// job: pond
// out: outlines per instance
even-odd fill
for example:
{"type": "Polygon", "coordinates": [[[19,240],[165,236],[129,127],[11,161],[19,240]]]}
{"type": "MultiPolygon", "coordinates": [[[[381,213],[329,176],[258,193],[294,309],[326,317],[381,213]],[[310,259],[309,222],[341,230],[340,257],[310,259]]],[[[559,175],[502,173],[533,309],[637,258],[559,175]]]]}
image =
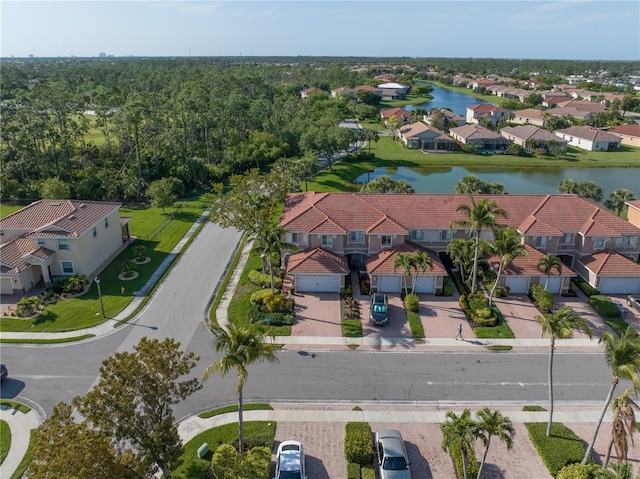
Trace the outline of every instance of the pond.
{"type": "Polygon", "coordinates": [[[439,87],[427,82],[417,82],[420,84],[431,86],[434,90],[430,93],[434,98],[426,103],[415,105],[409,105],[403,108],[409,111],[419,109],[430,110],[434,108],[448,108],[455,113],[463,117],[466,117],[466,110],[467,106],[479,104],[486,102],[469,95],[446,89],[439,87]]]}
{"type": "Polygon", "coordinates": [[[636,196],[640,196],[640,168],[535,168],[525,169],[521,168],[489,167],[476,168],[470,167],[427,167],[415,168],[400,167],[394,168],[380,167],[357,178],[357,183],[364,183],[382,175],[387,175],[396,180],[402,179],[411,184],[417,193],[455,193],[455,186],[464,176],[472,174],[487,182],[498,182],[504,184],[507,192],[513,194],[548,194],[557,193],[558,186],[562,181],[571,178],[577,182],[594,181],[602,188],[605,200],[613,190],[624,188],[631,190],[636,196]]]}

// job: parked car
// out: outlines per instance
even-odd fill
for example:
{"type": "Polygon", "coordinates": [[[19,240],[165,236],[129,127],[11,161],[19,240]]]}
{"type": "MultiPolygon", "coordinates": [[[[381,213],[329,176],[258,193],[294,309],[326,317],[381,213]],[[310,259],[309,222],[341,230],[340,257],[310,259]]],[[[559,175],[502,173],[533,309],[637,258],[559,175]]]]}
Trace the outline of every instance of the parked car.
{"type": "Polygon", "coordinates": [[[636,296],[629,294],[627,298],[627,305],[630,307],[634,308],[636,311],[640,312],[640,296],[636,296]]]}
{"type": "Polygon", "coordinates": [[[386,294],[380,293],[375,293],[371,295],[370,306],[370,320],[372,324],[377,325],[385,325],[388,320],[388,299],[386,294]]]}
{"type": "Polygon", "coordinates": [[[622,303],[620,301],[616,300],[612,300],[615,305],[617,306],[620,313],[620,317],[623,318],[625,317],[628,311],[626,307],[624,307],[622,303]]]}
{"type": "Polygon", "coordinates": [[[384,429],[377,432],[375,436],[375,441],[380,479],[411,479],[410,463],[403,439],[400,432],[394,429],[384,429]]]}
{"type": "Polygon", "coordinates": [[[7,378],[8,374],[8,370],[5,364],[0,364],[0,382],[2,382],[7,378]]]}
{"type": "Polygon", "coordinates": [[[280,443],[276,456],[275,479],[306,479],[305,459],[303,446],[300,442],[293,440],[288,440],[280,443]]]}

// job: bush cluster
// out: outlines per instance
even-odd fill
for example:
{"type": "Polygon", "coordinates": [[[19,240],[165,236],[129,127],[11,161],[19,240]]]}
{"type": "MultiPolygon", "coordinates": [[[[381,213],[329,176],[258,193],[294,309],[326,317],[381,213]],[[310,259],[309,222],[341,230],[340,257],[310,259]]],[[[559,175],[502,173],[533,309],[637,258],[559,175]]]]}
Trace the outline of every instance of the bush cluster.
{"type": "Polygon", "coordinates": [[[36,296],[32,296],[30,297],[24,297],[19,300],[16,304],[16,315],[19,317],[30,316],[36,313],[42,302],[40,298],[36,296]]]}
{"type": "Polygon", "coordinates": [[[357,300],[350,296],[345,296],[341,302],[341,320],[360,320],[360,309],[358,300],[357,300]]]}
{"type": "Polygon", "coordinates": [[[590,297],[594,295],[599,295],[600,291],[594,288],[588,283],[585,281],[578,278],[576,282],[577,287],[588,297],[590,297]]]}
{"type": "Polygon", "coordinates": [[[582,440],[570,429],[561,423],[552,423],[551,433],[550,437],[546,437],[546,430],[547,422],[542,423],[526,423],[526,425],[531,441],[551,475],[555,477],[562,468],[570,464],[582,462],[581,461],[585,453],[585,446],[582,440]]]}
{"type": "Polygon", "coordinates": [[[49,298],[57,294],[81,292],[87,283],[86,275],[73,275],[68,277],[59,277],[53,278],[52,282],[46,289],[49,298]]]}
{"type": "Polygon", "coordinates": [[[598,295],[593,295],[589,297],[589,303],[594,310],[603,318],[621,318],[620,311],[610,298],[604,296],[598,295]]]}
{"type": "Polygon", "coordinates": [[[448,297],[453,295],[453,287],[451,281],[448,277],[444,277],[443,280],[443,288],[439,291],[436,292],[436,296],[444,296],[448,297]]]}
{"type": "Polygon", "coordinates": [[[269,448],[261,446],[255,447],[243,453],[239,453],[234,446],[227,444],[223,444],[217,448],[213,455],[210,468],[207,475],[210,479],[227,479],[248,478],[269,477],[271,462],[271,452],[269,448]]]}
{"type": "Polygon", "coordinates": [[[415,294],[412,293],[405,296],[404,300],[405,308],[409,311],[418,313],[419,309],[419,297],[415,294]]]}
{"type": "Polygon", "coordinates": [[[345,427],[344,451],[347,462],[357,464],[361,466],[372,464],[373,460],[373,448],[372,433],[370,425],[365,422],[348,422],[345,427]]]}
{"type": "Polygon", "coordinates": [[[579,464],[571,464],[566,466],[561,469],[555,479],[595,479],[599,476],[596,475],[601,471],[601,467],[596,464],[590,463],[585,465],[579,464]]]}
{"type": "Polygon", "coordinates": [[[294,314],[295,302],[292,297],[286,297],[281,293],[272,294],[269,288],[257,291],[251,295],[251,305],[249,311],[249,318],[251,322],[261,322],[275,326],[292,325],[294,320],[294,314]]]}
{"type": "Polygon", "coordinates": [[[549,313],[552,311],[555,301],[552,293],[540,285],[536,284],[531,286],[529,290],[529,295],[532,300],[539,310],[543,313],[549,313]]]}
{"type": "Polygon", "coordinates": [[[365,295],[369,295],[370,293],[370,280],[367,274],[361,276],[359,280],[360,290],[361,294],[365,295]]]}
{"type": "Polygon", "coordinates": [[[464,295],[461,295],[459,299],[459,304],[469,319],[479,326],[495,326],[498,321],[498,317],[489,306],[488,300],[487,299],[482,292],[478,291],[476,293],[464,295]]]}
{"type": "MultiPolygon", "coordinates": [[[[257,270],[253,270],[249,272],[248,278],[251,282],[255,284],[264,288],[271,287],[271,275],[263,273],[257,270]]],[[[275,288],[280,289],[282,286],[282,279],[276,276],[275,275],[274,282],[275,288]]]]}

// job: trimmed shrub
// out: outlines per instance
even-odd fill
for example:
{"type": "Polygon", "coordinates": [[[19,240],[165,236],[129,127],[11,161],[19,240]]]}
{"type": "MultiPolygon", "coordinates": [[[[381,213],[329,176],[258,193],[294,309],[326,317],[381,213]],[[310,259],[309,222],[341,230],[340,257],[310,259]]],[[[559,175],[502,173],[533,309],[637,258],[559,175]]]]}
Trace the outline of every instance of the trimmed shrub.
{"type": "Polygon", "coordinates": [[[604,296],[598,295],[593,295],[589,297],[589,303],[594,310],[603,318],[620,318],[620,311],[616,305],[610,298],[604,296]]]}
{"type": "Polygon", "coordinates": [[[453,294],[453,287],[451,281],[448,277],[444,277],[443,280],[443,285],[442,290],[436,292],[436,296],[452,296],[453,294]]]}
{"type": "MultiPolygon", "coordinates": [[[[271,275],[263,273],[257,270],[253,270],[249,272],[248,278],[251,282],[255,284],[264,288],[271,288],[271,275]]],[[[274,278],[275,289],[280,289],[282,286],[282,279],[276,275],[274,278]]]]}
{"type": "Polygon", "coordinates": [[[349,463],[354,463],[361,466],[371,464],[373,460],[373,445],[371,428],[369,424],[365,422],[348,422],[345,427],[345,434],[344,447],[345,457],[349,463]]]}
{"type": "Polygon", "coordinates": [[[347,462],[347,479],[361,479],[361,473],[360,475],[361,466],[358,464],[349,462],[348,464],[347,462]]]}
{"type": "Polygon", "coordinates": [[[600,291],[592,287],[590,284],[583,280],[578,278],[576,282],[577,287],[588,297],[590,297],[594,295],[599,295],[600,291]]]}
{"type": "Polygon", "coordinates": [[[37,296],[32,296],[30,297],[24,297],[16,303],[16,314],[18,317],[29,316],[34,315],[42,303],[41,299],[37,296]]]}
{"type": "Polygon", "coordinates": [[[539,310],[544,313],[549,313],[552,311],[555,301],[552,293],[540,285],[532,285],[529,291],[529,295],[539,310]]]}
{"type": "Polygon", "coordinates": [[[595,479],[598,477],[597,475],[601,470],[600,466],[592,463],[584,465],[578,464],[571,464],[566,466],[561,469],[556,477],[558,479],[595,479]]]}
{"type": "Polygon", "coordinates": [[[405,298],[404,300],[405,308],[410,311],[413,312],[418,312],[419,310],[419,298],[417,295],[413,294],[408,294],[405,298]]]}
{"type": "Polygon", "coordinates": [[[269,289],[263,289],[255,292],[251,294],[250,299],[251,304],[258,305],[262,305],[264,302],[265,297],[269,296],[270,298],[271,294],[271,290],[269,289]]]}
{"type": "Polygon", "coordinates": [[[585,446],[582,440],[570,429],[561,423],[552,423],[551,436],[546,437],[546,422],[539,423],[526,423],[526,425],[531,441],[548,470],[551,475],[555,477],[562,468],[570,464],[579,463],[585,455],[585,446]]]}
{"type": "Polygon", "coordinates": [[[265,447],[255,447],[248,451],[241,454],[232,446],[228,444],[223,444],[218,447],[213,455],[210,469],[212,476],[218,479],[233,479],[246,478],[269,477],[271,461],[271,452],[269,448],[265,447]]]}
{"type": "Polygon", "coordinates": [[[479,291],[473,294],[463,295],[460,296],[459,303],[461,307],[469,319],[478,325],[485,326],[492,326],[496,325],[498,321],[498,317],[489,307],[488,300],[481,291],[479,291]]]}

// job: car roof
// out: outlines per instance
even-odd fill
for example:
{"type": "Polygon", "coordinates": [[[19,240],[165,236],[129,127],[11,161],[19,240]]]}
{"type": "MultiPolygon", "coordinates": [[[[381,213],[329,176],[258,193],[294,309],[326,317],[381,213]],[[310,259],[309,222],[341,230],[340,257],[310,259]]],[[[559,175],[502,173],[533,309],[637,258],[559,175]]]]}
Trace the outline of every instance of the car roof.
{"type": "Polygon", "coordinates": [[[298,471],[302,469],[301,462],[301,454],[299,450],[286,450],[280,452],[280,470],[287,471],[298,471]]]}
{"type": "Polygon", "coordinates": [[[385,454],[392,457],[401,456],[405,455],[402,438],[400,433],[398,430],[390,429],[385,429],[377,432],[378,440],[382,442],[385,454]]]}

